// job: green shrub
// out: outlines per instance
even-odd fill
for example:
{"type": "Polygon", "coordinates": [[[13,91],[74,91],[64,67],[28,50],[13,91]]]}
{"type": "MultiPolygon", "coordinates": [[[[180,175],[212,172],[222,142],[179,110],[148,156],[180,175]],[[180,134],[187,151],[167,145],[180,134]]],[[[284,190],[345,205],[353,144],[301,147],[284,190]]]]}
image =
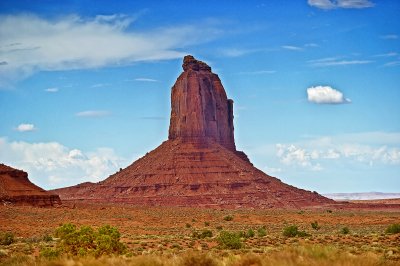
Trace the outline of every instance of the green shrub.
{"type": "Polygon", "coordinates": [[[101,227],[96,231],[89,226],[83,226],[78,230],[75,225],[69,223],[63,225],[56,229],[55,236],[60,238],[60,242],[57,247],[62,253],[77,256],[81,256],[92,255],[98,257],[102,255],[118,254],[122,254],[126,248],[124,244],[120,242],[120,233],[116,228],[108,225],[101,227]]]}
{"type": "Polygon", "coordinates": [[[251,238],[255,236],[254,230],[250,229],[249,228],[247,232],[241,231],[240,233],[239,231],[239,236],[243,238],[251,238]]]}
{"type": "Polygon", "coordinates": [[[283,235],[286,237],[295,237],[297,236],[302,237],[309,236],[309,234],[307,232],[303,231],[299,231],[297,226],[296,225],[293,225],[285,227],[283,231],[283,235]]]}
{"type": "Polygon", "coordinates": [[[53,240],[52,236],[51,236],[47,234],[45,234],[42,239],[43,241],[48,242],[49,242],[53,240]]]}
{"type": "Polygon", "coordinates": [[[225,216],[223,219],[226,221],[232,221],[233,220],[233,216],[229,215],[225,216]]]}
{"type": "Polygon", "coordinates": [[[200,232],[196,231],[195,230],[192,234],[192,237],[195,238],[203,239],[208,237],[212,237],[213,235],[212,231],[210,230],[204,230],[200,232]]]}
{"type": "Polygon", "coordinates": [[[216,226],[216,229],[219,230],[219,231],[223,229],[223,227],[219,225],[220,226],[216,226]]]}
{"type": "Polygon", "coordinates": [[[185,227],[187,228],[191,228],[191,224],[187,223],[186,223],[185,227]]]}
{"type": "Polygon", "coordinates": [[[12,232],[6,232],[4,233],[0,232],[0,244],[3,245],[9,245],[13,243],[14,243],[15,240],[14,235],[12,232]]]}
{"type": "Polygon", "coordinates": [[[217,240],[218,240],[219,244],[224,248],[233,249],[239,249],[243,247],[243,243],[241,241],[240,235],[236,233],[232,232],[225,231],[221,231],[217,240]]]}
{"type": "Polygon", "coordinates": [[[204,221],[204,224],[206,227],[210,225],[210,223],[206,221],[205,223],[204,221]]]}
{"type": "Polygon", "coordinates": [[[320,228],[320,226],[319,226],[317,221],[313,221],[315,222],[311,222],[311,227],[315,230],[319,230],[320,228]]]}
{"type": "Polygon", "coordinates": [[[348,227],[344,227],[341,229],[341,233],[344,234],[349,234],[350,232],[349,228],[348,227]]]}
{"type": "Polygon", "coordinates": [[[263,237],[267,235],[267,232],[265,227],[261,227],[257,229],[257,231],[258,237],[263,237]]]}
{"type": "Polygon", "coordinates": [[[46,247],[47,248],[43,248],[40,252],[40,257],[42,257],[50,260],[58,258],[61,254],[60,250],[50,248],[46,247]]]}
{"type": "Polygon", "coordinates": [[[400,233],[400,224],[392,224],[390,225],[389,225],[385,231],[386,234],[395,234],[400,233]]]}

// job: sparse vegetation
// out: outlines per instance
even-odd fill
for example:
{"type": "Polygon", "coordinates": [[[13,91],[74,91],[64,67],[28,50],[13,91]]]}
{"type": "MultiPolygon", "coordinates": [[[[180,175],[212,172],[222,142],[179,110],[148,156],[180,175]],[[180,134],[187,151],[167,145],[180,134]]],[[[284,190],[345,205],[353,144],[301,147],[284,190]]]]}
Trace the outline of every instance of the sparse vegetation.
{"type": "Polygon", "coordinates": [[[223,218],[225,221],[232,221],[233,220],[233,216],[232,215],[228,215],[223,218]]]}
{"type": "Polygon", "coordinates": [[[204,230],[200,232],[196,231],[195,230],[192,234],[192,237],[195,238],[203,239],[208,237],[212,237],[213,235],[212,231],[210,230],[204,230]]]}
{"type": "Polygon", "coordinates": [[[396,234],[400,233],[400,224],[392,224],[390,225],[389,225],[385,231],[386,234],[396,234]]]}
{"type": "Polygon", "coordinates": [[[298,230],[298,227],[295,225],[290,225],[292,226],[288,226],[283,229],[283,236],[288,237],[296,237],[296,236],[300,237],[304,237],[310,235],[307,232],[298,230]]]}
{"type": "Polygon", "coordinates": [[[262,227],[261,227],[257,229],[257,233],[258,237],[263,237],[267,235],[267,232],[265,226],[264,226],[262,227]]]}
{"type": "Polygon", "coordinates": [[[317,221],[313,221],[315,222],[311,222],[311,227],[315,230],[319,230],[320,228],[320,227],[317,221]]]}
{"type": "Polygon", "coordinates": [[[94,205],[84,208],[78,203],[74,209],[50,209],[4,208],[0,207],[1,216],[14,222],[0,225],[3,231],[15,233],[14,242],[9,245],[0,245],[0,265],[35,265],[39,266],[60,265],[153,265],[176,266],[193,264],[234,266],[241,265],[341,265],[396,265],[400,259],[399,249],[400,239],[388,233],[395,232],[390,230],[383,234],[394,222],[400,220],[400,212],[395,211],[390,213],[369,211],[336,211],[331,215],[324,210],[307,210],[303,215],[299,215],[297,210],[231,210],[226,214],[225,210],[193,209],[139,208],[127,206],[120,207],[114,206],[107,209],[99,215],[101,208],[94,205]],[[125,244],[124,252],[107,252],[97,256],[93,249],[78,249],[77,255],[65,251],[64,242],[67,234],[83,236],[87,240],[86,244],[92,243],[89,236],[96,236],[104,223],[111,223],[123,233],[119,241],[125,244]],[[74,221],[74,224],[65,225],[51,233],[50,228],[58,228],[58,217],[63,220],[74,221]],[[316,232],[310,222],[324,223],[316,234],[309,235],[301,230],[316,232]],[[345,226],[349,226],[352,234],[344,235],[340,230],[345,226]],[[288,227],[294,237],[283,236],[283,230],[288,227]],[[230,222],[224,222],[223,217],[228,214],[235,219],[230,222]],[[190,229],[185,229],[185,223],[191,224],[190,229]],[[213,226],[204,227],[207,221],[213,226]],[[86,225],[91,225],[86,230],[82,230],[86,225]],[[198,222],[190,222],[194,217],[198,222]]]}
{"type": "Polygon", "coordinates": [[[348,227],[344,227],[341,229],[341,233],[345,235],[350,233],[350,229],[348,227]]]}

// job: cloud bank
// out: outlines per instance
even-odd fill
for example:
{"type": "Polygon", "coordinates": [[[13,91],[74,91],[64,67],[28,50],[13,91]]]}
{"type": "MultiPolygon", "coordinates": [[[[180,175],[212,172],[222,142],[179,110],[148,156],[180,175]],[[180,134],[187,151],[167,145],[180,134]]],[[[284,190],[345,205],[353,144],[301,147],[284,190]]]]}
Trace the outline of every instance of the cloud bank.
{"type": "Polygon", "coordinates": [[[316,87],[311,87],[307,89],[307,97],[309,102],[311,102],[319,104],[338,104],[349,103],[352,101],[349,99],[344,97],[343,93],[337,90],[336,90],[329,86],[314,86],[316,87]]]}
{"type": "Polygon", "coordinates": [[[299,167],[315,171],[324,170],[323,166],[331,165],[335,161],[344,164],[364,164],[371,166],[376,164],[391,165],[400,165],[400,133],[394,133],[372,132],[373,133],[350,134],[341,136],[316,138],[298,143],[284,144],[276,144],[276,155],[282,163],[288,166],[292,166],[299,167]],[[373,143],[378,137],[380,141],[386,137],[386,143],[382,143],[377,144],[373,143]]]}
{"type": "Polygon", "coordinates": [[[122,166],[127,164],[126,160],[118,155],[110,148],[100,148],[90,152],[84,152],[78,149],[71,149],[59,143],[54,142],[31,143],[20,141],[9,142],[4,138],[0,138],[0,161],[11,166],[28,172],[31,180],[40,186],[49,189],[64,186],[68,186],[87,181],[96,182],[106,178],[109,175],[115,172],[122,166]]]}
{"type": "Polygon", "coordinates": [[[351,9],[359,9],[373,7],[374,3],[368,0],[308,0],[308,4],[311,6],[321,9],[327,10],[340,8],[351,9]]]}
{"type": "Polygon", "coordinates": [[[181,57],[185,54],[179,49],[201,42],[206,42],[218,36],[221,32],[209,23],[203,23],[201,27],[194,25],[190,25],[160,28],[143,31],[133,30],[132,22],[134,18],[122,15],[98,16],[88,19],[74,15],[50,19],[30,14],[19,14],[17,15],[0,15],[0,87],[8,86],[39,71],[69,70],[94,68],[124,65],[140,61],[175,59],[181,57]]]}

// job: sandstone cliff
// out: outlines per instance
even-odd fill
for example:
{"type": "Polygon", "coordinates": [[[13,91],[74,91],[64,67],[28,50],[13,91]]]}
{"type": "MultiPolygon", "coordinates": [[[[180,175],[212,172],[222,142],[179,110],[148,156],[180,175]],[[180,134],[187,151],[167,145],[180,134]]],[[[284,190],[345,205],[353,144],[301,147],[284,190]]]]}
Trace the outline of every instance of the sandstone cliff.
{"type": "Polygon", "coordinates": [[[48,192],[30,182],[28,178],[28,174],[26,172],[12,168],[3,164],[0,164],[0,202],[5,204],[10,203],[18,205],[28,205],[45,207],[57,205],[61,204],[61,201],[58,195],[48,192]]]}

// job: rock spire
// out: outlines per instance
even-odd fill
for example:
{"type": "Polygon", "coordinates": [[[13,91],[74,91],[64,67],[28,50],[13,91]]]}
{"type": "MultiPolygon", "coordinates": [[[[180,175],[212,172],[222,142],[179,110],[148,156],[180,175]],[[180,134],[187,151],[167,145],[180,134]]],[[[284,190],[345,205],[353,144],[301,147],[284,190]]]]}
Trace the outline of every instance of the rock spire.
{"type": "Polygon", "coordinates": [[[171,92],[171,114],[169,132],[169,139],[172,140],[179,138],[186,140],[204,140],[211,139],[229,149],[235,151],[233,116],[233,101],[228,99],[224,88],[218,76],[212,72],[210,67],[205,63],[196,59],[189,55],[184,57],[182,66],[184,71],[178,78],[171,92]]]}

